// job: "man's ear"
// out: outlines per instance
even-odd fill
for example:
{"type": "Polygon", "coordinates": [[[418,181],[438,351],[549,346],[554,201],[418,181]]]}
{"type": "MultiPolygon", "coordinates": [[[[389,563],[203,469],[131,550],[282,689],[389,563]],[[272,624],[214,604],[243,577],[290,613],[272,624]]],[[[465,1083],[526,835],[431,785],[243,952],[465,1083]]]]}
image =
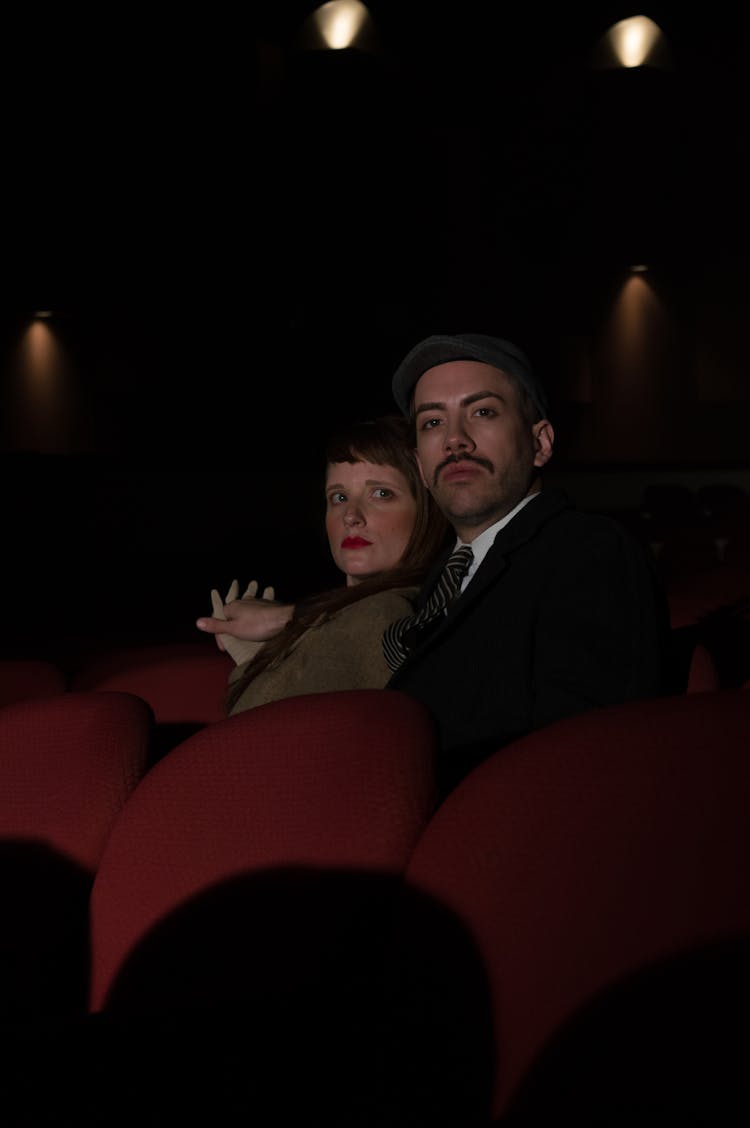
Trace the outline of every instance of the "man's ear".
{"type": "Polygon", "coordinates": [[[554,443],[554,430],[552,425],[548,419],[542,419],[533,425],[532,429],[535,451],[534,466],[539,467],[543,466],[548,462],[552,455],[554,443]]]}

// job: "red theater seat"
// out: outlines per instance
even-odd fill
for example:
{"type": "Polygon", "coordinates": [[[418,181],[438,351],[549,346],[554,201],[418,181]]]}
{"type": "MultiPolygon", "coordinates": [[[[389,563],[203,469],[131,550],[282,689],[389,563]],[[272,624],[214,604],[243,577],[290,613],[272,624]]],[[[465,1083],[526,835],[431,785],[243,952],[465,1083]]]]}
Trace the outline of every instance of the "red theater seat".
{"type": "Polygon", "coordinates": [[[65,692],[67,688],[66,679],[62,670],[52,662],[40,659],[11,658],[0,660],[0,707],[19,701],[51,697],[65,692]]]}
{"type": "Polygon", "coordinates": [[[399,1109],[408,1124],[486,1123],[491,1115],[508,1124],[638,1124],[657,1112],[669,1123],[727,1123],[734,1119],[733,1101],[747,1118],[746,1075],[750,989],[750,695],[733,689],[635,702],[590,711],[535,731],[487,759],[449,795],[423,833],[407,869],[407,890],[428,900],[435,912],[431,929],[419,926],[422,916],[406,912],[398,926],[394,960],[395,1042],[405,1078],[399,1109]]]}
{"type": "MultiPolygon", "coordinates": [[[[217,969],[197,966],[188,980],[141,976],[149,961],[136,959],[119,989],[118,980],[140,948],[147,954],[150,934],[167,918],[229,881],[291,867],[369,874],[374,878],[401,873],[435,803],[433,760],[435,738],[431,719],[420,703],[396,691],[364,690],[296,697],[264,705],[205,727],[177,747],[147,774],[113,829],[96,876],[92,899],[92,1008],[150,1006],[173,990],[181,1005],[189,1002],[204,973],[211,979],[217,969]]],[[[252,952],[252,942],[239,967],[232,968],[230,998],[246,983],[251,991],[266,988],[265,971],[252,952]]],[[[320,921],[300,919],[293,943],[302,959],[320,921]]],[[[275,924],[260,914],[249,930],[268,958],[267,929],[275,924]]],[[[176,956],[166,949],[166,966],[176,956]]],[[[230,974],[224,967],[217,983],[230,974]]],[[[252,899],[246,905],[253,920],[252,899]]]]}
{"type": "Polygon", "coordinates": [[[153,714],[141,699],[124,693],[70,693],[18,703],[0,708],[0,847],[3,881],[3,925],[0,943],[0,1012],[5,1020],[77,1011],[85,1015],[88,974],[88,899],[94,875],[114,821],[144,772],[153,714]]]}
{"type": "Polygon", "coordinates": [[[420,702],[391,690],[361,690],[296,697],[265,705],[205,727],[172,750],[142,781],[113,830],[97,873],[91,903],[92,983],[90,1001],[99,1089],[110,1092],[122,1075],[124,1047],[138,1045],[139,1068],[126,1087],[124,1114],[136,1118],[144,1103],[167,1124],[193,1118],[214,1123],[342,1123],[364,1123],[379,1099],[379,975],[392,907],[407,861],[436,801],[433,723],[420,702]]]}
{"type": "Polygon", "coordinates": [[[132,693],[142,697],[152,707],[157,724],[207,724],[225,717],[223,705],[228,677],[235,665],[230,658],[207,639],[198,642],[158,643],[110,649],[89,657],[71,676],[71,688],[79,690],[113,690],[132,693]]]}

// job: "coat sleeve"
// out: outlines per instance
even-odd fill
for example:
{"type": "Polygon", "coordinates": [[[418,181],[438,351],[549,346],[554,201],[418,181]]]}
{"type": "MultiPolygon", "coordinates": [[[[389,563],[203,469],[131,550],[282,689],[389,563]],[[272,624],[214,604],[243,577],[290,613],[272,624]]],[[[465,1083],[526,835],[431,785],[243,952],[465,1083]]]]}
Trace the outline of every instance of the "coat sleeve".
{"type": "Polygon", "coordinates": [[[271,701],[304,694],[363,688],[383,688],[391,675],[383,654],[382,634],[388,624],[395,619],[410,614],[412,610],[411,589],[394,589],[369,596],[344,608],[331,618],[307,630],[295,647],[279,664],[262,671],[247,687],[233,709],[234,713],[271,701]]]}

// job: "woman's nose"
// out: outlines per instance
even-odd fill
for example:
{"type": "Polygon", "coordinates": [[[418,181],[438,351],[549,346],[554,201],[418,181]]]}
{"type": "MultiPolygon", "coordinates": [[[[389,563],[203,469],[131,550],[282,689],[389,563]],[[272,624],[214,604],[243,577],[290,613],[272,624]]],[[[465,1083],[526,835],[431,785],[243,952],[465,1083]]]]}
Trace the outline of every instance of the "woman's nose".
{"type": "Polygon", "coordinates": [[[344,523],[349,527],[361,524],[363,520],[363,516],[360,510],[355,506],[348,506],[344,514],[344,523]]]}

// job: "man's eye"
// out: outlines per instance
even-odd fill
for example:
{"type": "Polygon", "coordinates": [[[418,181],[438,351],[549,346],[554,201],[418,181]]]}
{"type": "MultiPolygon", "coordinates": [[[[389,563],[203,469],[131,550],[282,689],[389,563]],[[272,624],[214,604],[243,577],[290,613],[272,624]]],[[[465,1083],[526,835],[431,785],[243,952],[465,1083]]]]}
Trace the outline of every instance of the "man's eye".
{"type": "Polygon", "coordinates": [[[495,415],[496,413],[494,409],[489,407],[481,407],[476,409],[476,414],[483,417],[490,417],[495,415]]]}
{"type": "Polygon", "coordinates": [[[440,424],[441,420],[435,418],[427,419],[423,422],[422,426],[422,430],[432,429],[440,424]]]}

